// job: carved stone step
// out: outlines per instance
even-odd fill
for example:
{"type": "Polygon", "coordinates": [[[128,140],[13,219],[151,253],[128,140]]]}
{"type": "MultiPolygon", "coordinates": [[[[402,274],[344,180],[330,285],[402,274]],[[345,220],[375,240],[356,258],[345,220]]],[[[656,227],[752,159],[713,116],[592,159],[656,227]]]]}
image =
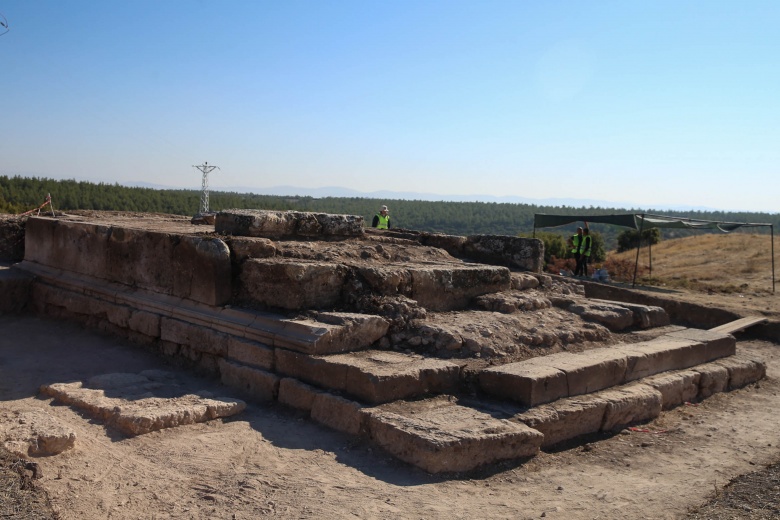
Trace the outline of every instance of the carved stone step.
{"type": "Polygon", "coordinates": [[[486,392],[498,397],[515,401],[527,406],[534,406],[562,398],[585,394],[625,383],[666,371],[683,369],[733,354],[736,342],[732,336],[715,332],[693,329],[670,333],[650,341],[592,350],[579,353],[561,353],[488,368],[479,374],[480,387],[486,392]]]}
{"type": "Polygon", "coordinates": [[[341,392],[367,403],[382,403],[434,393],[443,393],[453,390],[459,382],[459,366],[443,360],[425,358],[420,356],[388,351],[373,350],[326,356],[310,356],[277,348],[275,362],[277,372],[329,390],[341,392]]]}

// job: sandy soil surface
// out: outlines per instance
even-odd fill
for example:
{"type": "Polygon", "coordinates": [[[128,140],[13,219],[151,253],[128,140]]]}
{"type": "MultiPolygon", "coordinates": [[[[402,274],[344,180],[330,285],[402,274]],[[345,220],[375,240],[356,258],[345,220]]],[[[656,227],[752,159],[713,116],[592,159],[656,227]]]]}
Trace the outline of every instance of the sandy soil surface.
{"type": "Polygon", "coordinates": [[[78,437],[74,448],[56,456],[35,458],[44,476],[36,482],[48,492],[55,511],[64,519],[143,518],[465,518],[677,518],[704,502],[731,479],[778,460],[780,448],[776,411],[780,405],[780,351],[776,345],[761,341],[741,341],[738,348],[759,354],[768,362],[768,379],[754,386],[713,397],[696,406],[679,407],[644,426],[650,432],[632,432],[589,439],[528,460],[497,465],[468,474],[433,476],[390,457],[374,446],[329,430],[279,405],[252,404],[239,417],[174,428],[130,438],[105,428],[103,424],[38,396],[40,384],[78,380],[105,373],[159,369],[172,370],[193,389],[213,388],[226,395],[215,381],[197,379],[136,346],[64,323],[7,315],[0,318],[0,411],[43,409],[71,427],[78,437]]]}

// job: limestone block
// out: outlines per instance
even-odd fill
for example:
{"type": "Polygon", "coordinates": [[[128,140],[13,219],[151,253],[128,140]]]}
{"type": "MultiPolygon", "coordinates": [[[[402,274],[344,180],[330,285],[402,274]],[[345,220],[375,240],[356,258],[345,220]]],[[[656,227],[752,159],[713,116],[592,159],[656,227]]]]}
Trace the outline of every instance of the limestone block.
{"type": "Polygon", "coordinates": [[[678,338],[661,337],[651,341],[613,347],[625,353],[628,362],[626,376],[626,381],[631,381],[666,371],[683,369],[704,363],[706,356],[706,345],[695,341],[678,338]]]}
{"type": "Polygon", "coordinates": [[[732,335],[708,330],[689,328],[668,333],[665,337],[689,340],[704,343],[706,352],[704,361],[707,362],[724,357],[733,356],[736,352],[736,340],[732,335]]]}
{"type": "Polygon", "coordinates": [[[497,265],[504,265],[522,269],[535,273],[541,273],[544,264],[543,260],[544,250],[543,242],[539,239],[497,235],[473,235],[467,237],[463,250],[463,255],[477,261],[497,265]]]}
{"type": "Polygon", "coordinates": [[[228,336],[226,358],[229,360],[253,367],[272,371],[274,368],[274,349],[262,343],[247,340],[233,336],[228,336]]]}
{"type": "Polygon", "coordinates": [[[662,396],[659,391],[647,385],[637,384],[618,389],[606,390],[599,393],[597,397],[606,401],[606,406],[602,431],[615,431],[631,424],[650,420],[660,415],[662,408],[662,396]]]}
{"type": "Polygon", "coordinates": [[[543,447],[548,447],[570,439],[600,431],[602,426],[607,405],[607,401],[598,397],[589,395],[563,399],[557,401],[553,403],[533,408],[513,418],[544,434],[543,447]]]}
{"type": "Polygon", "coordinates": [[[539,287],[540,283],[538,278],[530,274],[524,273],[511,273],[511,285],[512,289],[519,290],[533,289],[539,287]]]}
{"type": "Polygon", "coordinates": [[[463,255],[463,249],[466,242],[466,237],[458,236],[430,233],[421,233],[420,237],[420,241],[423,245],[442,249],[446,251],[452,256],[459,257],[463,255]]]}
{"type": "Polygon", "coordinates": [[[297,310],[334,307],[340,301],[342,288],[349,272],[347,266],[323,262],[299,261],[280,261],[272,259],[249,259],[242,265],[239,277],[242,297],[272,307],[297,310]]]}
{"type": "Polygon", "coordinates": [[[510,288],[510,272],[507,268],[486,266],[476,267],[448,267],[415,268],[412,272],[412,291],[411,298],[417,301],[419,305],[429,310],[440,311],[463,309],[469,304],[472,298],[484,294],[506,290],[510,288]]]}
{"type": "Polygon", "coordinates": [[[347,372],[348,366],[344,364],[328,362],[328,357],[313,356],[280,348],[276,348],[275,353],[275,361],[276,373],[295,378],[320,387],[333,390],[342,390],[346,389],[347,372]]]}
{"type": "Polygon", "coordinates": [[[30,410],[0,412],[0,437],[8,450],[23,456],[46,456],[55,455],[74,447],[76,439],[76,434],[72,428],[41,409],[28,409],[30,410]]]}
{"type": "Polygon", "coordinates": [[[367,347],[385,335],[389,327],[389,322],[382,317],[370,315],[349,313],[319,313],[317,321],[310,319],[283,320],[283,329],[281,334],[277,334],[274,338],[274,346],[311,354],[326,354],[353,351],[367,347]]]}
{"type": "Polygon", "coordinates": [[[314,398],[311,410],[311,418],[325,425],[338,431],[352,435],[360,435],[366,430],[365,421],[365,417],[362,413],[362,407],[359,403],[337,396],[327,393],[319,393],[314,398]]]}
{"type": "Polygon", "coordinates": [[[406,402],[401,401],[366,410],[370,435],[375,442],[393,455],[430,473],[466,471],[497,461],[533,456],[537,453],[544,437],[541,433],[520,423],[496,418],[472,408],[461,406],[452,398],[442,397],[420,401],[406,402]]]}
{"type": "Polygon", "coordinates": [[[740,388],[764,378],[766,375],[766,363],[763,361],[744,354],[739,354],[734,356],[716,361],[715,364],[725,367],[729,373],[729,378],[728,389],[732,390],[740,388]]]}
{"type": "Polygon", "coordinates": [[[713,363],[706,363],[692,369],[700,374],[699,399],[707,398],[716,393],[723,392],[728,388],[729,377],[729,373],[727,368],[721,365],[717,365],[713,363]]]}
{"type": "Polygon", "coordinates": [[[691,402],[698,398],[701,375],[700,373],[692,370],[686,370],[660,374],[643,379],[642,383],[651,386],[660,392],[662,396],[662,406],[665,411],[687,402],[691,402]]]}
{"type": "Polygon", "coordinates": [[[9,262],[19,262],[23,260],[25,247],[25,232],[26,218],[10,215],[0,215],[0,261],[9,262]]]}
{"type": "Polygon", "coordinates": [[[362,236],[364,232],[363,228],[364,220],[362,216],[286,211],[244,210],[231,209],[219,212],[216,216],[215,223],[215,229],[217,233],[239,236],[277,238],[301,236],[308,237],[318,236],[333,237],[341,237],[362,236]]]}
{"type": "Polygon", "coordinates": [[[274,242],[269,239],[263,238],[241,237],[232,237],[227,242],[231,252],[236,261],[240,263],[250,258],[271,258],[275,256],[277,252],[274,242]]]}
{"type": "Polygon", "coordinates": [[[512,400],[527,406],[535,406],[539,404],[547,403],[568,396],[568,385],[565,373],[553,367],[525,361],[487,368],[479,373],[479,386],[486,392],[495,396],[512,400]]]}
{"type": "Polygon", "coordinates": [[[315,397],[322,392],[294,378],[282,378],[279,383],[278,396],[278,401],[282,404],[311,413],[315,397]]]}
{"type": "Polygon", "coordinates": [[[200,352],[204,352],[222,357],[227,356],[228,344],[228,335],[214,331],[212,329],[175,319],[171,318],[162,318],[161,325],[161,339],[167,341],[179,344],[200,352]]]}
{"type": "Polygon", "coordinates": [[[399,266],[384,266],[380,267],[360,267],[356,270],[370,288],[372,292],[382,295],[394,295],[398,294],[408,296],[412,294],[412,271],[407,268],[399,266]]]}
{"type": "Polygon", "coordinates": [[[586,320],[602,324],[612,331],[620,331],[633,325],[634,321],[634,315],[632,311],[620,305],[603,302],[586,302],[576,303],[568,307],[569,312],[575,313],[586,320]]]}
{"type": "Polygon", "coordinates": [[[274,400],[278,394],[278,387],[280,378],[275,374],[262,370],[230,362],[223,359],[219,359],[219,368],[222,383],[238,390],[255,400],[262,401],[274,400]]]}
{"type": "Polygon", "coordinates": [[[149,337],[159,338],[161,333],[161,316],[154,313],[138,310],[134,310],[128,320],[128,328],[133,331],[137,332],[149,337]]]}
{"type": "Polygon", "coordinates": [[[624,352],[609,348],[589,350],[578,354],[567,353],[555,354],[534,359],[535,362],[553,367],[565,373],[568,387],[568,396],[572,396],[586,394],[621,384],[625,381],[627,365],[627,358],[624,352]]]}

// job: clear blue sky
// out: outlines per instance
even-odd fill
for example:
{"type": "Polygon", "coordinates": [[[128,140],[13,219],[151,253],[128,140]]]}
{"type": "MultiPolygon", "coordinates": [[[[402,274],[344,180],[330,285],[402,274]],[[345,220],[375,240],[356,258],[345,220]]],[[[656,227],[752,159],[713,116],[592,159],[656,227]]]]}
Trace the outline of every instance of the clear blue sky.
{"type": "Polygon", "coordinates": [[[235,186],[261,188],[282,185],[309,187],[341,186],[365,192],[387,190],[459,195],[515,195],[540,199],[560,197],[628,202],[646,207],[703,206],[729,210],[780,211],[780,1],[700,0],[696,1],[356,0],[155,1],[135,0],[0,0],[10,30],[0,37],[0,174],[82,179],[114,183],[147,182],[176,187],[200,188],[200,173],[191,167],[206,161],[222,168],[210,177],[212,189],[235,186]]]}

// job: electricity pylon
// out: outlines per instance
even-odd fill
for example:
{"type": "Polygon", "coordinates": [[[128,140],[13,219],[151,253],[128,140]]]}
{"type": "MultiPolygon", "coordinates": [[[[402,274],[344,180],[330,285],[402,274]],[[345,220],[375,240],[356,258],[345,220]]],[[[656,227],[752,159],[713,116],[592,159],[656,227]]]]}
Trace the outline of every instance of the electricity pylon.
{"type": "Polygon", "coordinates": [[[202,188],[200,208],[200,214],[205,214],[209,212],[209,199],[208,176],[214,169],[220,169],[218,166],[210,165],[206,162],[202,165],[194,165],[192,166],[202,172],[202,188]]]}

